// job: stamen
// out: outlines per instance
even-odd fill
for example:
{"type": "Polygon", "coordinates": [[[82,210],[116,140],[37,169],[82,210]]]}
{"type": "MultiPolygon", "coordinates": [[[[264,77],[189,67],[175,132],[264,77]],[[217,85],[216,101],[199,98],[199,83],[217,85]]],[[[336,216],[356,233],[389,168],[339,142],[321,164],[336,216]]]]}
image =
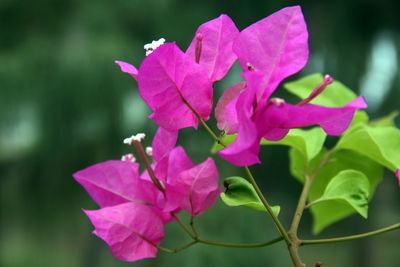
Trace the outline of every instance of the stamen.
{"type": "MultiPolygon", "coordinates": [[[[143,147],[141,142],[137,140],[135,140],[132,144],[136,150],[139,157],[145,165],[146,168],[150,177],[150,178],[155,185],[164,195],[164,197],[166,196],[165,193],[165,188],[161,182],[157,178],[155,175],[154,170],[153,170],[151,165],[146,156],[145,151],[143,147]]],[[[139,135],[138,133],[137,137],[139,135]]]]}
{"type": "Polygon", "coordinates": [[[124,144],[133,145],[131,144],[135,141],[140,142],[145,138],[145,134],[143,133],[139,133],[135,135],[133,135],[130,137],[124,139],[123,142],[124,144]]]}
{"type": "Polygon", "coordinates": [[[195,60],[197,64],[198,62],[199,64],[201,55],[202,49],[202,43],[203,35],[201,33],[197,33],[199,34],[196,34],[196,38],[195,51],[195,60]]]}
{"type": "Polygon", "coordinates": [[[324,76],[324,78],[323,82],[318,85],[311,93],[308,97],[297,104],[297,106],[301,106],[307,104],[324,91],[326,87],[334,82],[334,79],[328,74],[324,76]]]}
{"type": "Polygon", "coordinates": [[[151,157],[153,156],[153,152],[152,147],[146,147],[145,150],[146,154],[151,157]]]}
{"type": "Polygon", "coordinates": [[[125,154],[127,155],[123,155],[121,158],[122,161],[125,161],[136,162],[136,159],[134,155],[132,154],[125,154]]]}
{"type": "Polygon", "coordinates": [[[160,39],[156,41],[154,40],[150,43],[144,45],[144,49],[146,50],[146,56],[148,56],[150,54],[160,46],[165,43],[165,39],[164,38],[160,38],[160,39]]]}
{"type": "Polygon", "coordinates": [[[248,70],[250,71],[254,71],[255,69],[253,65],[251,63],[247,62],[246,65],[248,70]]]}

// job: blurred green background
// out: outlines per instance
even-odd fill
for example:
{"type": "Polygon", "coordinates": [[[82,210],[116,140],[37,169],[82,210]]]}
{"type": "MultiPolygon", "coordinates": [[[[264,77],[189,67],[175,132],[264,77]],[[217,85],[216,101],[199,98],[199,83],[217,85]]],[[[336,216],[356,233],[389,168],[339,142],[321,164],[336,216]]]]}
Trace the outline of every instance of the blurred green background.
{"type": "MultiPolygon", "coordinates": [[[[231,249],[198,245],[175,255],[160,253],[158,258],[131,263],[119,262],[111,256],[106,245],[91,233],[93,228],[80,208],[93,209],[97,208],[85,191],[73,179],[71,174],[89,165],[109,159],[116,159],[131,150],[122,143],[123,138],[137,132],[145,132],[151,137],[156,129],[155,124],[146,118],[150,111],[139,97],[134,80],[129,75],[121,73],[113,60],[125,60],[138,66],[144,56],[143,44],[162,37],[169,41],[175,41],[185,51],[199,25],[224,13],[228,14],[240,29],[288,5],[301,4],[310,34],[310,62],[300,74],[288,80],[315,72],[328,73],[367,98],[370,117],[375,118],[400,108],[400,79],[399,70],[400,22],[398,14],[400,2],[396,0],[313,1],[191,0],[87,0],[83,1],[39,0],[34,1],[0,0],[0,267],[158,266],[292,266],[283,243],[266,248],[252,249],[231,249]]],[[[375,266],[388,267],[399,266],[400,232],[396,231],[374,238],[346,243],[306,247],[299,250],[310,267],[318,260],[329,266],[375,266]]],[[[202,237],[215,240],[238,242],[256,242],[275,238],[277,234],[270,220],[262,214],[240,208],[227,208],[219,200],[215,207],[198,219],[197,224],[202,237]]],[[[280,204],[282,208],[280,218],[288,224],[301,187],[289,174],[286,147],[264,147],[261,154],[264,164],[253,167],[255,174],[272,204],[280,204]]],[[[320,237],[327,237],[368,231],[397,222],[400,218],[399,191],[392,173],[387,173],[371,204],[368,221],[355,215],[326,229],[320,237]]],[[[192,129],[182,130],[180,141],[197,164],[205,159],[212,142],[201,128],[197,132],[192,129]]],[[[163,245],[171,248],[182,244],[188,240],[175,224],[167,225],[167,234],[163,245]]],[[[237,65],[229,76],[217,85],[216,96],[239,79],[237,65]]],[[[231,167],[216,157],[220,167],[221,178],[241,173],[240,169],[231,167]]],[[[302,236],[310,237],[311,216],[307,212],[302,221],[302,236]]]]}

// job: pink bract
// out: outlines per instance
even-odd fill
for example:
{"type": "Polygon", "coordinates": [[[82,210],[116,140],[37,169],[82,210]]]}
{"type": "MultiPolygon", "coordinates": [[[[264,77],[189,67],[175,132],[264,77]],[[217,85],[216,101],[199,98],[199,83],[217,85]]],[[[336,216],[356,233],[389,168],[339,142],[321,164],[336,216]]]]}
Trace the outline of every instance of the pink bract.
{"type": "Polygon", "coordinates": [[[243,75],[247,87],[233,97],[219,100],[225,108],[225,112],[218,111],[217,118],[219,125],[223,125],[233,133],[238,133],[236,140],[229,146],[217,153],[223,158],[233,164],[239,166],[253,165],[260,162],[258,155],[260,147],[259,143],[262,138],[273,141],[277,141],[284,138],[291,128],[296,128],[314,125],[320,125],[328,135],[339,135],[347,129],[356,110],[367,106],[364,99],[360,97],[345,106],[332,108],[314,105],[305,105],[297,106],[286,103],[281,99],[268,99],[282,80],[302,69],[308,60],[308,34],[300,6],[285,8],[250,26],[241,32],[234,43],[233,48],[239,59],[244,71],[243,75]],[[229,120],[226,114],[232,114],[233,120],[229,120]]]}
{"type": "Polygon", "coordinates": [[[164,232],[163,223],[158,214],[151,207],[138,203],[130,202],[93,211],[85,210],[84,211],[91,221],[95,228],[93,233],[105,241],[110,248],[112,255],[120,260],[129,261],[134,261],[146,258],[156,258],[157,248],[154,246],[159,244],[164,237],[164,232]]]}
{"type": "Polygon", "coordinates": [[[115,61],[116,64],[120,66],[121,71],[130,74],[136,81],[138,77],[138,70],[132,65],[128,63],[121,61],[115,61]]]}
{"type": "Polygon", "coordinates": [[[213,91],[208,74],[204,68],[198,64],[189,56],[185,54],[173,43],[166,43],[155,50],[155,51],[145,58],[140,67],[138,78],[139,92],[141,96],[154,112],[150,117],[161,127],[171,131],[191,126],[197,128],[198,120],[188,105],[189,104],[204,120],[208,120],[212,107],[212,99],[213,91]]]}
{"type": "Polygon", "coordinates": [[[239,32],[234,23],[227,15],[221,15],[221,16],[203,24],[197,29],[195,36],[186,52],[189,55],[195,60],[195,55],[197,36],[202,36],[201,45],[201,50],[199,64],[205,68],[209,74],[210,79],[214,82],[223,78],[226,74],[237,57],[232,50],[232,44],[239,32]]]}
{"type": "Polygon", "coordinates": [[[262,85],[257,93],[257,101],[267,100],[282,80],[300,70],[306,65],[308,58],[308,32],[300,6],[294,6],[282,9],[263,19],[251,25],[239,33],[233,45],[233,49],[238,57],[244,71],[257,71],[263,73],[262,85]]]}
{"type": "Polygon", "coordinates": [[[73,176],[87,191],[90,195],[100,207],[106,207],[128,202],[145,203],[155,203],[158,190],[153,183],[139,178],[139,164],[125,161],[112,160],[93,165],[83,170],[76,172],[73,176]]]}

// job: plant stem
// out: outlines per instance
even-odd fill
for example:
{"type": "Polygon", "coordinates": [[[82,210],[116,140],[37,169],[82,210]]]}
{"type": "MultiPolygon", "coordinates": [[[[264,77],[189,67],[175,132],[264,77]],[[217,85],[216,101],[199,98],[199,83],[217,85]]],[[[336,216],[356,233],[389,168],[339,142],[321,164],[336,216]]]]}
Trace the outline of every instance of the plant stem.
{"type": "Polygon", "coordinates": [[[305,174],[305,179],[303,188],[293,218],[288,234],[292,242],[289,246],[289,250],[292,261],[296,266],[306,266],[302,262],[298,253],[298,248],[300,244],[297,234],[299,225],[305,206],[312,182],[312,177],[305,174]]]}
{"type": "Polygon", "coordinates": [[[307,199],[312,183],[312,177],[311,177],[307,175],[305,177],[305,182],[298,202],[296,210],[294,214],[290,229],[289,228],[289,233],[297,238],[297,232],[300,221],[306,204],[307,199]]]}
{"type": "Polygon", "coordinates": [[[164,252],[171,254],[173,254],[190,247],[193,245],[197,244],[199,242],[195,240],[185,245],[174,249],[170,249],[159,246],[157,246],[158,249],[164,252]]]}
{"type": "Polygon", "coordinates": [[[291,242],[287,233],[283,226],[273,212],[272,208],[271,207],[261,191],[252,174],[250,170],[246,165],[244,168],[249,180],[249,181],[253,186],[258,196],[261,200],[263,204],[272,218],[279,232],[286,242],[288,244],[292,243],[291,242]]]}
{"type": "Polygon", "coordinates": [[[301,245],[309,245],[324,244],[342,242],[349,241],[366,238],[369,237],[385,233],[391,231],[395,230],[400,229],[400,223],[397,223],[390,226],[373,231],[360,234],[352,235],[343,237],[333,238],[324,239],[306,240],[301,240],[301,245]]]}
{"type": "Polygon", "coordinates": [[[173,213],[171,213],[171,215],[177,222],[181,227],[193,240],[197,240],[197,236],[191,232],[189,228],[182,222],[180,218],[173,213]]]}
{"type": "Polygon", "coordinates": [[[194,218],[195,217],[191,216],[190,222],[190,226],[192,230],[192,233],[193,231],[195,237],[197,238],[198,236],[197,230],[195,229],[194,222],[194,218]]]}
{"type": "Polygon", "coordinates": [[[146,155],[142,145],[140,141],[135,141],[132,143],[138,154],[141,159],[145,165],[145,166],[152,181],[163,194],[165,198],[165,189],[158,179],[156,177],[150,163],[149,162],[146,155]]]}
{"type": "Polygon", "coordinates": [[[304,183],[303,187],[292,221],[288,234],[292,243],[288,246],[289,250],[292,261],[295,266],[306,266],[302,262],[299,255],[298,250],[299,246],[301,246],[301,242],[298,237],[298,229],[304,210],[307,206],[306,204],[309,193],[314,179],[324,165],[328,162],[330,158],[331,152],[327,152],[322,159],[311,175],[308,174],[307,166],[304,175],[304,183]]]}
{"type": "Polygon", "coordinates": [[[198,242],[210,245],[225,247],[240,248],[252,248],[263,247],[268,246],[274,244],[283,240],[283,237],[279,237],[272,240],[266,242],[249,244],[229,243],[216,241],[212,241],[199,238],[198,237],[198,242]]]}

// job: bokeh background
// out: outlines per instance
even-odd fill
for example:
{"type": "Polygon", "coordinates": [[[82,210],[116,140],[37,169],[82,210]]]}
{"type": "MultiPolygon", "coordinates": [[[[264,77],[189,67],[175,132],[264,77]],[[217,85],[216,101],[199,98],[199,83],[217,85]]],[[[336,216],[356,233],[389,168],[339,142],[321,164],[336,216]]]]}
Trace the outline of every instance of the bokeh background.
{"type": "MultiPolygon", "coordinates": [[[[400,2],[396,0],[309,1],[203,0],[87,0],[83,1],[41,0],[32,1],[12,0],[0,0],[0,267],[56,267],[172,266],[292,266],[283,243],[266,248],[252,249],[231,249],[198,245],[175,255],[160,253],[158,258],[131,263],[119,262],[111,256],[106,245],[91,233],[93,228],[80,208],[95,209],[95,205],[83,189],[72,178],[71,174],[89,165],[109,159],[116,159],[131,150],[122,144],[123,138],[137,132],[146,132],[150,138],[156,129],[155,124],[146,118],[150,112],[138,95],[135,81],[128,75],[121,73],[113,61],[119,59],[139,65],[144,56],[143,44],[162,37],[176,42],[182,49],[186,49],[199,25],[224,13],[228,14],[241,29],[288,5],[301,4],[308,25],[311,56],[307,67],[298,75],[287,80],[316,72],[328,73],[367,98],[371,118],[376,118],[400,107],[400,79],[399,70],[400,22],[398,13],[400,2]]],[[[398,230],[375,238],[345,243],[301,248],[304,260],[311,266],[318,260],[329,266],[372,266],[391,267],[400,265],[399,246],[400,234],[398,230]]],[[[216,240],[238,242],[254,242],[267,240],[278,236],[271,221],[262,214],[241,208],[228,208],[219,202],[196,222],[202,237],[216,240]]],[[[263,164],[253,168],[271,203],[282,205],[280,218],[288,224],[301,187],[288,173],[287,148],[274,146],[262,149],[263,164]]],[[[370,206],[370,218],[365,220],[355,215],[326,229],[320,237],[327,237],[368,231],[397,222],[400,217],[400,194],[393,174],[387,173],[370,206]]],[[[208,156],[212,142],[203,130],[184,129],[179,140],[197,164],[208,156]]],[[[163,246],[176,247],[188,240],[176,225],[170,224],[163,246]]],[[[217,84],[216,97],[224,89],[238,81],[238,66],[235,66],[228,77],[217,84]]],[[[221,178],[241,173],[240,169],[231,167],[216,157],[220,167],[221,178]]],[[[310,237],[311,217],[307,212],[302,221],[302,236],[310,237]]]]}

